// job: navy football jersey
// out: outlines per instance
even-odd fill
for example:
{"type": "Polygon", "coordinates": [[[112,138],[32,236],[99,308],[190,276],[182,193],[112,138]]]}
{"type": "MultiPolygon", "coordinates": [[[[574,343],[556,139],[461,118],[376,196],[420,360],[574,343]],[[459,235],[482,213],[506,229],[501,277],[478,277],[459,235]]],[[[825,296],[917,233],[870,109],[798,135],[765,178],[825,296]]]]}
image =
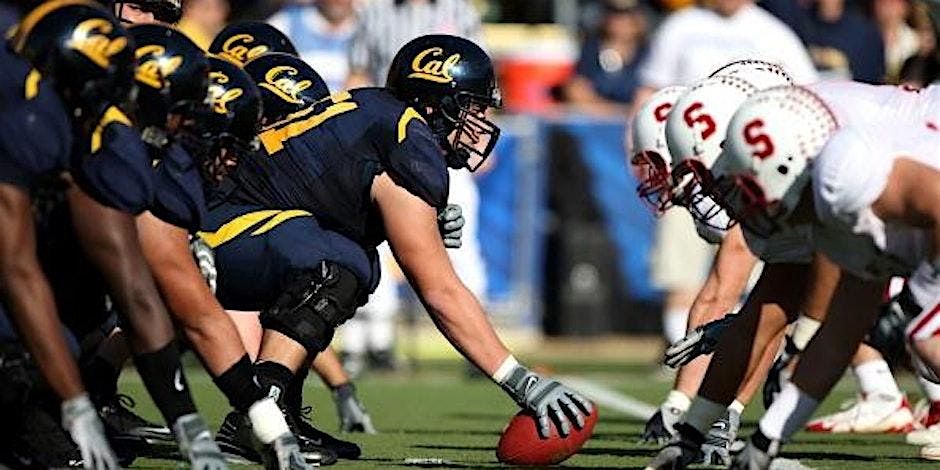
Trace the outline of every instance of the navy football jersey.
{"type": "Polygon", "coordinates": [[[131,126],[124,114],[113,106],[106,111],[98,126],[92,133],[88,150],[82,145],[74,151],[70,170],[78,185],[100,203],[130,214],[137,214],[150,207],[154,196],[154,188],[151,159],[137,129],[131,126]]]}
{"type": "Polygon", "coordinates": [[[71,124],[65,108],[50,83],[32,70],[28,63],[14,54],[6,47],[0,47],[0,182],[17,185],[27,190],[34,189],[43,177],[54,175],[66,168],[73,142],[71,124]]]}
{"type": "Polygon", "coordinates": [[[150,149],[158,154],[158,158],[154,160],[154,170],[155,196],[151,211],[156,217],[175,226],[187,229],[191,233],[201,230],[206,214],[206,204],[202,178],[199,169],[188,152],[181,147],[177,142],[162,150],[150,149]]]}
{"type": "Polygon", "coordinates": [[[231,196],[234,201],[272,208],[299,209],[310,211],[325,228],[339,232],[366,248],[374,247],[385,239],[384,228],[370,195],[373,179],[384,171],[398,184],[433,207],[442,209],[447,203],[449,181],[445,159],[435,137],[421,115],[382,88],[365,88],[337,94],[265,129],[258,135],[264,150],[258,155],[241,160],[237,173],[237,187],[231,196]]]}

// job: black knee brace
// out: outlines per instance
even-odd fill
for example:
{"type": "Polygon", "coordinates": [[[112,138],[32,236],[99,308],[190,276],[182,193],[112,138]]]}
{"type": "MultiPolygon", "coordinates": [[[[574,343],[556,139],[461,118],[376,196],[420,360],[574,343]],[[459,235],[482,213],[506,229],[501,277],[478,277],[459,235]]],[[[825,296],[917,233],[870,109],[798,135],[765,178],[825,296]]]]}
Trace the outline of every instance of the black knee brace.
{"type": "Polygon", "coordinates": [[[359,282],[353,273],[347,269],[332,262],[323,261],[316,269],[299,273],[290,280],[273,307],[262,312],[261,319],[262,326],[285,335],[302,345],[311,356],[323,351],[330,343],[336,328],[353,316],[358,305],[359,293],[359,282]]]}

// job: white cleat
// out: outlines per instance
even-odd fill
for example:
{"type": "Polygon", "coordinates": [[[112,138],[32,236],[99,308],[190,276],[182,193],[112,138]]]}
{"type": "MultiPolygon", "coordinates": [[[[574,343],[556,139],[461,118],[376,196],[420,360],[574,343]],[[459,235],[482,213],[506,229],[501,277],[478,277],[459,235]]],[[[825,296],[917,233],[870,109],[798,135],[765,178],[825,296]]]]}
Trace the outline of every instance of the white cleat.
{"type": "Polygon", "coordinates": [[[914,417],[910,406],[905,396],[901,395],[887,395],[877,394],[869,396],[861,396],[855,401],[844,404],[842,411],[816,419],[807,424],[807,431],[822,433],[857,433],[866,434],[889,433],[908,433],[914,428],[914,417]]]}
{"type": "Polygon", "coordinates": [[[921,448],[920,454],[921,458],[928,460],[936,461],[940,461],[940,444],[933,444],[931,445],[927,445],[921,448]]]}
{"type": "Polygon", "coordinates": [[[907,443],[911,445],[926,446],[935,445],[940,446],[940,422],[927,428],[914,430],[908,433],[905,439],[907,443]]]}

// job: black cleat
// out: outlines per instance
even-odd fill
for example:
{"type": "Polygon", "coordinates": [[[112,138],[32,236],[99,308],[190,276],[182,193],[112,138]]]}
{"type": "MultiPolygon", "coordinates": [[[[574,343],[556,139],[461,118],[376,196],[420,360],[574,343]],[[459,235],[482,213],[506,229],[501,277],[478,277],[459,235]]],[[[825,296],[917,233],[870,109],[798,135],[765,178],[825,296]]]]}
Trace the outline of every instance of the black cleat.
{"type": "MultiPolygon", "coordinates": [[[[216,436],[216,440],[221,450],[229,462],[243,464],[262,463],[262,457],[256,448],[260,445],[252,432],[250,421],[245,415],[233,411],[226,416],[216,436]]],[[[334,464],[337,460],[337,454],[328,448],[319,446],[309,440],[299,435],[292,429],[296,436],[302,453],[308,464],[325,466],[334,464]]]]}
{"type": "Polygon", "coordinates": [[[117,394],[99,404],[99,414],[109,431],[113,432],[115,437],[120,439],[126,436],[143,439],[149,444],[162,443],[174,443],[175,440],[172,433],[168,427],[148,421],[136,414],[131,409],[137,405],[131,397],[121,394],[117,394]]]}
{"type": "Polygon", "coordinates": [[[355,443],[338,439],[327,433],[320,430],[313,426],[310,417],[312,407],[307,406],[302,408],[299,416],[287,416],[288,423],[294,433],[301,439],[306,439],[319,446],[333,451],[339,458],[346,459],[358,459],[361,455],[361,448],[355,443]]]}

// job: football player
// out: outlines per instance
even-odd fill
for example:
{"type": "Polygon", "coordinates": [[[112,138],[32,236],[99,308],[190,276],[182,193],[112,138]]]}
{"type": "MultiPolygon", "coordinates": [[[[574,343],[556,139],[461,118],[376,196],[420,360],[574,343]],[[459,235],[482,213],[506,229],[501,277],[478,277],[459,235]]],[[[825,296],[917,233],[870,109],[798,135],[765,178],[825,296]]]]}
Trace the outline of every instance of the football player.
{"type": "MultiPolygon", "coordinates": [[[[741,222],[771,232],[801,219],[818,219],[821,225],[815,237],[817,248],[847,272],[874,281],[874,293],[864,292],[877,300],[879,282],[892,275],[911,276],[903,292],[886,313],[889,320],[908,328],[900,337],[908,339],[919,373],[935,381],[939,363],[932,319],[938,287],[933,263],[936,189],[929,179],[937,175],[936,151],[940,144],[932,116],[913,107],[900,106],[909,125],[894,126],[897,131],[873,141],[874,129],[882,129],[884,114],[850,122],[837,132],[833,125],[819,125],[820,119],[808,119],[806,109],[823,107],[809,98],[793,99],[797,96],[811,97],[822,103],[811,91],[800,90],[767,95],[740,112],[731,131],[740,131],[756,120],[762,121],[760,132],[776,147],[763,158],[755,158],[754,152],[763,153],[744,138],[729,132],[729,151],[720,172],[716,172],[723,200],[741,222]]],[[[867,334],[878,310],[872,308],[850,311],[833,308],[825,323],[809,343],[790,383],[786,384],[735,464],[741,468],[766,468],[782,443],[800,428],[835,383],[856,344],[867,334]]],[[[894,339],[893,330],[874,329],[868,339],[874,343],[894,339]]],[[[933,446],[922,448],[922,457],[937,458],[933,446]]],[[[875,99],[859,100],[861,106],[874,103],[875,99]]]]}
{"type": "MultiPolygon", "coordinates": [[[[254,21],[247,21],[228,24],[213,40],[208,50],[239,64],[245,64],[267,53],[280,53],[299,58],[296,48],[281,31],[267,23],[254,21]]],[[[310,366],[332,391],[342,431],[352,431],[375,432],[371,419],[356,395],[352,380],[340,364],[339,358],[332,348],[327,348],[310,366]]],[[[260,344],[261,328],[256,311],[249,315],[232,311],[231,315],[246,342],[250,344],[249,350],[256,355],[257,350],[253,347],[260,344]]],[[[308,99],[319,99],[329,95],[329,91],[318,75],[306,63],[298,62],[293,65],[303,76],[308,71],[307,75],[318,85],[299,94],[301,101],[308,99]]],[[[268,100],[268,108],[276,107],[281,108],[286,104],[290,105],[291,109],[267,109],[263,119],[273,122],[312,103],[285,103],[283,99],[268,100]]],[[[446,221],[459,229],[464,224],[458,206],[449,213],[454,215],[446,221]]],[[[319,438],[316,433],[309,436],[315,439],[319,438]]],[[[306,376],[304,371],[300,386],[306,376]]],[[[294,76],[296,82],[302,80],[294,76]]]]}
{"type": "MultiPolygon", "coordinates": [[[[272,307],[264,309],[261,320],[265,330],[257,367],[264,386],[282,397],[299,369],[331,342],[335,328],[353,315],[376,281],[374,246],[386,239],[436,324],[460,351],[498,383],[519,405],[536,412],[540,436],[547,437],[553,420],[562,436],[583,425],[584,416],[592,413],[592,405],[574,391],[519,364],[497,337],[478,303],[462,285],[449,264],[438,229],[437,212],[447,206],[447,166],[477,169],[491,152],[500,131],[485,115],[500,102],[490,58],[469,40],[445,35],[421,36],[402,47],[393,63],[386,88],[371,88],[338,93],[265,128],[259,136],[264,153],[239,168],[235,200],[247,205],[296,208],[289,211],[241,214],[203,238],[214,239],[221,261],[226,246],[303,217],[322,225],[322,240],[314,247],[319,260],[316,269],[296,272],[288,279],[272,307]]],[[[302,88],[279,89],[284,70],[269,70],[261,87],[282,93],[291,101],[302,88]]],[[[229,268],[259,270],[256,264],[229,268]]]]}

